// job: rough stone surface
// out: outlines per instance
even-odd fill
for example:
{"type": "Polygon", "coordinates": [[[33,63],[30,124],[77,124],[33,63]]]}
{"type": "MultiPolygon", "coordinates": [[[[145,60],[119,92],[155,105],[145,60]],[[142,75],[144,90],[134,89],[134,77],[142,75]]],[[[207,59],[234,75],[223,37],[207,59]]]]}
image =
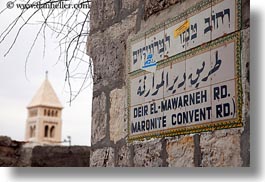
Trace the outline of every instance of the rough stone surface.
{"type": "Polygon", "coordinates": [[[202,163],[202,167],[240,167],[242,164],[242,160],[240,156],[240,130],[238,129],[231,129],[227,130],[223,130],[201,134],[201,141],[202,163]]]}
{"type": "Polygon", "coordinates": [[[242,29],[248,28],[250,25],[250,0],[242,0],[242,29]]]}
{"type": "Polygon", "coordinates": [[[16,166],[18,165],[19,157],[19,145],[17,143],[13,142],[8,139],[5,142],[4,138],[1,137],[0,140],[0,166],[16,166]]]}
{"type": "Polygon", "coordinates": [[[91,12],[90,21],[91,33],[97,32],[98,30],[103,31],[109,27],[113,26],[115,23],[119,23],[135,12],[137,10],[140,0],[103,0],[97,1],[99,0],[94,0],[92,1],[91,12]]]}
{"type": "Polygon", "coordinates": [[[13,146],[17,146],[17,145],[15,142],[14,144],[10,137],[4,136],[0,136],[0,146],[5,146],[6,147],[13,146]]]}
{"type": "MultiPolygon", "coordinates": [[[[246,92],[249,93],[249,85],[250,79],[249,77],[250,75],[249,71],[250,67],[250,61],[249,63],[250,57],[250,30],[249,28],[242,31],[242,56],[241,54],[242,60],[242,66],[241,64],[242,70],[242,81],[244,86],[248,88],[244,88],[246,89],[244,93],[246,92]]],[[[245,101],[245,102],[250,100],[250,98],[247,98],[243,100],[245,101]]],[[[249,108],[249,105],[245,105],[246,108],[249,108]]],[[[248,102],[247,104],[249,104],[248,102]]]]}
{"type": "Polygon", "coordinates": [[[169,167],[194,167],[194,141],[192,136],[188,136],[178,139],[172,139],[168,141],[166,148],[168,154],[168,158],[167,161],[169,165],[169,167]]]}
{"type": "Polygon", "coordinates": [[[242,110],[243,115],[244,131],[242,132],[241,139],[241,157],[243,161],[243,166],[245,167],[250,166],[250,80],[249,76],[250,62],[249,63],[250,57],[250,28],[248,28],[242,31],[242,66],[241,64],[242,69],[242,73],[243,93],[243,112],[242,110]]]}
{"type": "Polygon", "coordinates": [[[93,29],[96,29],[102,26],[103,26],[106,21],[111,19],[115,16],[114,1],[115,0],[103,0],[97,1],[93,0],[91,6],[91,12],[90,16],[91,16],[90,20],[90,25],[93,32],[93,29]]]}
{"type": "Polygon", "coordinates": [[[94,66],[94,75],[93,82],[94,80],[94,94],[96,94],[95,92],[100,92],[106,85],[112,89],[120,85],[120,86],[124,85],[124,75],[126,55],[126,44],[127,38],[130,32],[134,29],[136,18],[136,14],[134,14],[125,19],[121,23],[117,23],[111,27],[110,27],[103,32],[99,32],[95,33],[89,37],[88,42],[88,52],[93,60],[94,66]]]}
{"type": "Polygon", "coordinates": [[[127,124],[124,116],[125,114],[125,105],[124,101],[125,97],[125,87],[121,88],[123,89],[116,89],[110,92],[110,101],[111,105],[110,110],[110,140],[115,142],[114,143],[127,136],[127,124]]]}
{"type": "Polygon", "coordinates": [[[34,167],[89,167],[90,165],[90,147],[70,146],[72,147],[54,146],[37,146],[33,148],[31,160],[31,166],[34,167]]]}
{"type": "Polygon", "coordinates": [[[25,145],[23,145],[20,151],[20,159],[19,159],[21,164],[24,164],[22,165],[20,166],[22,167],[27,167],[31,166],[31,165],[32,149],[34,148],[25,147],[25,145]]]}
{"type": "Polygon", "coordinates": [[[242,53],[241,58],[242,56],[242,62],[241,66],[242,70],[242,76],[243,94],[243,112],[242,112],[245,117],[243,117],[243,123],[246,124],[249,115],[250,107],[250,75],[249,71],[250,67],[250,61],[249,63],[250,57],[250,30],[249,28],[242,31],[242,53]]]}
{"type": "Polygon", "coordinates": [[[106,107],[106,97],[103,91],[100,96],[96,97],[94,97],[93,102],[93,107],[92,111],[93,115],[92,120],[92,132],[91,143],[94,144],[103,139],[106,135],[106,124],[107,120],[106,107]]]}
{"type": "MultiPolygon", "coordinates": [[[[145,21],[140,21],[139,26],[139,31],[137,31],[137,35],[139,32],[140,34],[145,32],[145,31],[153,28],[154,27],[163,23],[169,19],[183,12],[189,8],[190,7],[195,5],[201,1],[202,0],[184,0],[186,1],[181,0],[178,4],[177,2],[170,5],[168,0],[167,8],[163,9],[163,10],[153,14],[146,19],[148,12],[145,11],[146,7],[147,8],[152,5],[145,5],[145,6],[142,13],[145,17],[145,21]]],[[[140,8],[139,11],[140,13],[140,8]]],[[[133,34],[132,37],[134,36],[133,34]]]]}
{"type": "Polygon", "coordinates": [[[145,14],[144,18],[146,19],[152,15],[156,13],[160,12],[160,11],[165,9],[172,5],[180,2],[180,0],[146,0],[145,7],[145,14]]]}
{"type": "Polygon", "coordinates": [[[117,167],[130,167],[131,164],[130,163],[131,154],[130,149],[127,145],[122,146],[121,148],[119,148],[118,152],[117,163],[117,167]]]}
{"type": "Polygon", "coordinates": [[[91,167],[114,167],[114,149],[109,147],[104,147],[106,148],[98,149],[94,150],[91,155],[91,159],[90,164],[91,167]]]}
{"type": "Polygon", "coordinates": [[[161,144],[160,139],[156,139],[152,140],[139,143],[134,145],[134,159],[133,159],[135,168],[136,167],[162,167],[162,162],[163,162],[161,158],[162,142],[161,144]]]}
{"type": "Polygon", "coordinates": [[[0,136],[0,166],[3,167],[19,167],[28,166],[28,162],[24,160],[21,159],[23,142],[12,141],[11,138],[4,136],[0,136]]]}
{"type": "Polygon", "coordinates": [[[141,1],[137,0],[122,0],[122,8],[123,12],[124,10],[128,10],[131,11],[137,9],[139,5],[139,2],[143,3],[141,1]]]}

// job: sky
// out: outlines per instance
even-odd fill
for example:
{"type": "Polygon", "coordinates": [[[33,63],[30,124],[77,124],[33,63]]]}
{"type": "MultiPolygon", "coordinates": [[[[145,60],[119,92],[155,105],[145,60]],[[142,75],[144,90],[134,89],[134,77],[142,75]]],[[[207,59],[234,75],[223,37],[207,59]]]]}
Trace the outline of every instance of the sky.
{"type": "MultiPolygon", "coordinates": [[[[25,28],[21,33],[16,42],[13,48],[7,56],[3,56],[14,39],[15,33],[6,38],[4,42],[0,44],[0,135],[8,136],[15,140],[22,141],[24,140],[25,130],[27,115],[27,106],[41,85],[45,78],[46,69],[49,72],[48,77],[59,99],[64,107],[62,118],[63,125],[62,130],[62,140],[67,138],[67,136],[71,136],[72,140],[72,145],[90,145],[91,116],[92,94],[92,79],[88,80],[89,86],[79,94],[76,100],[74,100],[70,106],[68,102],[69,100],[69,95],[68,88],[64,81],[65,77],[65,65],[63,61],[57,62],[59,54],[58,41],[51,31],[46,33],[46,43],[45,56],[43,56],[43,42],[42,38],[38,39],[27,63],[27,78],[25,75],[25,63],[28,52],[35,37],[31,36],[38,31],[36,26],[25,27],[25,28]]],[[[0,15],[0,32],[2,32],[4,27],[8,25],[12,19],[19,11],[13,8],[0,15]]],[[[6,6],[7,0],[1,0],[0,5],[0,11],[6,6]]],[[[87,61],[89,57],[85,55],[83,59],[87,61]]],[[[82,82],[76,83],[72,85],[76,86],[82,82]]],[[[75,87],[72,89],[76,90],[80,87],[75,87]]]]}

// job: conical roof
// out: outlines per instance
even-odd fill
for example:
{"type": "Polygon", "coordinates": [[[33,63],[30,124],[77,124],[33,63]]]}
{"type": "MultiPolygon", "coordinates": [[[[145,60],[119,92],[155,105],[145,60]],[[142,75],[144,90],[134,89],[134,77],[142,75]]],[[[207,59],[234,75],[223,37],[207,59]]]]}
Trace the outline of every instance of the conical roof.
{"type": "Polygon", "coordinates": [[[58,98],[52,86],[47,78],[46,76],[46,78],[42,84],[28,106],[28,108],[30,108],[38,106],[46,106],[50,107],[63,108],[63,107],[58,98]]]}

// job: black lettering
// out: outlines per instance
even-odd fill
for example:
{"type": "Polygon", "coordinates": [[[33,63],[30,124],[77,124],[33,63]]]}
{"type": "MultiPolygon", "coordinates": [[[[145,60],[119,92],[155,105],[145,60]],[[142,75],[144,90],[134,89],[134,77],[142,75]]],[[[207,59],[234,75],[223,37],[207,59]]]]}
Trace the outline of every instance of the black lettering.
{"type": "Polygon", "coordinates": [[[140,131],[145,131],[145,121],[143,121],[142,120],[141,125],[142,130],[140,131]]]}
{"type": "Polygon", "coordinates": [[[218,99],[222,99],[227,97],[228,96],[227,85],[224,85],[220,87],[215,87],[214,90],[214,100],[218,99]]]}
{"type": "Polygon", "coordinates": [[[183,114],[179,113],[177,115],[177,121],[178,125],[181,125],[182,123],[182,115],[183,114]]]}
{"type": "Polygon", "coordinates": [[[160,117],[156,119],[157,121],[158,127],[156,128],[161,128],[161,123],[160,125],[161,117],[160,117]]]}
{"type": "Polygon", "coordinates": [[[214,95],[214,100],[219,99],[220,99],[219,96],[219,87],[214,87],[214,93],[213,91],[214,95]]]}
{"type": "Polygon", "coordinates": [[[166,116],[161,117],[163,118],[162,121],[162,126],[165,127],[166,127],[166,116]]]}
{"type": "Polygon", "coordinates": [[[134,108],[134,118],[138,117],[137,116],[137,108],[134,108]]]}
{"type": "Polygon", "coordinates": [[[193,122],[193,116],[194,112],[193,111],[189,111],[189,114],[190,122],[193,122]]]}
{"type": "Polygon", "coordinates": [[[198,92],[196,92],[196,104],[199,104],[200,102],[200,93],[198,92]]]}
{"type": "Polygon", "coordinates": [[[180,107],[178,108],[183,107],[182,98],[183,97],[179,97],[179,102],[178,107],[180,107]]]}
{"type": "Polygon", "coordinates": [[[221,98],[226,98],[227,96],[227,87],[228,86],[224,85],[222,86],[221,87],[221,98]]]}
{"type": "Polygon", "coordinates": [[[156,121],[156,119],[154,118],[152,119],[150,119],[151,125],[151,129],[150,127],[151,130],[155,128],[157,128],[156,121]]]}
{"type": "Polygon", "coordinates": [[[190,105],[194,105],[195,104],[195,100],[194,95],[196,94],[193,93],[191,94],[189,94],[190,100],[190,105]]]}
{"type": "Polygon", "coordinates": [[[206,108],[202,108],[204,109],[200,109],[200,121],[207,119],[206,118],[206,108]]]}
{"type": "Polygon", "coordinates": [[[201,102],[204,103],[202,102],[207,102],[207,90],[203,90],[205,91],[201,91],[201,102]]]}
{"type": "Polygon", "coordinates": [[[218,105],[216,105],[216,116],[217,118],[222,117],[220,118],[224,117],[222,115],[222,104],[218,105]]]}
{"type": "Polygon", "coordinates": [[[161,112],[166,111],[167,111],[167,101],[169,100],[163,100],[165,101],[161,101],[161,112]]]}
{"type": "Polygon", "coordinates": [[[140,122],[137,122],[138,131],[141,131],[141,126],[140,122]]]}
{"type": "Polygon", "coordinates": [[[171,118],[171,122],[174,127],[176,125],[176,121],[174,119],[176,118],[176,114],[172,114],[171,118]]]}
{"type": "Polygon", "coordinates": [[[136,123],[132,123],[131,126],[131,133],[133,133],[138,132],[137,125],[137,121],[136,123]]]}
{"type": "Polygon", "coordinates": [[[146,115],[148,115],[148,106],[146,106],[148,105],[144,106],[144,115],[143,113],[144,117],[146,115]]]}
{"type": "Polygon", "coordinates": [[[150,127],[150,120],[148,120],[150,119],[146,120],[146,130],[149,131],[150,127]]]}
{"type": "Polygon", "coordinates": [[[188,95],[184,95],[183,99],[184,101],[184,106],[188,106],[188,102],[189,98],[188,100],[188,95]]]}
{"type": "Polygon", "coordinates": [[[172,109],[171,100],[168,100],[168,105],[167,109],[170,110],[172,109]]]}
{"type": "Polygon", "coordinates": [[[141,107],[138,107],[138,117],[141,117],[142,115],[142,111],[141,107]]]}
{"type": "Polygon", "coordinates": [[[199,109],[195,109],[194,111],[194,115],[195,119],[194,117],[195,121],[196,122],[200,121],[199,113],[199,109]]]}
{"type": "Polygon", "coordinates": [[[183,124],[188,123],[188,114],[187,113],[189,112],[183,112],[182,115],[183,113],[182,118],[183,119],[182,122],[183,124]]]}
{"type": "Polygon", "coordinates": [[[208,118],[206,119],[210,119],[211,117],[211,110],[212,108],[211,107],[207,107],[206,109],[208,114],[208,118]]]}
{"type": "Polygon", "coordinates": [[[154,106],[153,108],[154,104],[150,104],[150,114],[154,114],[154,106]]]}
{"type": "Polygon", "coordinates": [[[177,108],[178,98],[177,96],[177,98],[173,98],[171,99],[172,103],[172,108],[175,109],[177,108]]]}
{"type": "Polygon", "coordinates": [[[229,103],[225,103],[223,106],[223,111],[224,117],[226,117],[230,115],[230,104],[229,103]]]}

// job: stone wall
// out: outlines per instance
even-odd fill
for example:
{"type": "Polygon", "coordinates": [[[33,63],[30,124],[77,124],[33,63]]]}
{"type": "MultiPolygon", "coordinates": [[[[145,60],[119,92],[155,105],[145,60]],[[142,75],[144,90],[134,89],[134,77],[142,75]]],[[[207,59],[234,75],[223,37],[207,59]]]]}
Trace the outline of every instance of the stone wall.
{"type": "Polygon", "coordinates": [[[0,167],[90,167],[90,147],[80,146],[73,146],[69,147],[65,146],[41,146],[29,147],[29,143],[14,141],[8,137],[4,137],[0,136],[0,167]]]}
{"type": "Polygon", "coordinates": [[[164,166],[175,167],[197,167],[250,166],[249,123],[249,55],[249,0],[242,0],[242,28],[241,32],[242,40],[242,53],[241,57],[243,97],[243,128],[227,129],[197,134],[186,135],[148,140],[128,143],[127,124],[127,106],[126,77],[128,38],[133,36],[140,31],[147,30],[160,23],[161,23],[200,1],[198,0],[103,0],[93,0],[91,8],[91,30],[88,40],[88,54],[93,59],[94,67],[94,76],[92,126],[92,137],[91,166],[96,167],[123,167],[127,166],[144,167],[160,167],[164,166]]]}
{"type": "Polygon", "coordinates": [[[23,142],[13,141],[12,142],[11,138],[3,136],[0,136],[0,166],[17,167],[22,167],[29,166],[30,164],[29,157],[31,153],[31,151],[23,148],[23,142]]]}
{"type": "Polygon", "coordinates": [[[78,146],[73,146],[69,147],[65,146],[37,146],[32,149],[31,165],[33,167],[89,167],[90,165],[90,147],[78,146]]]}

